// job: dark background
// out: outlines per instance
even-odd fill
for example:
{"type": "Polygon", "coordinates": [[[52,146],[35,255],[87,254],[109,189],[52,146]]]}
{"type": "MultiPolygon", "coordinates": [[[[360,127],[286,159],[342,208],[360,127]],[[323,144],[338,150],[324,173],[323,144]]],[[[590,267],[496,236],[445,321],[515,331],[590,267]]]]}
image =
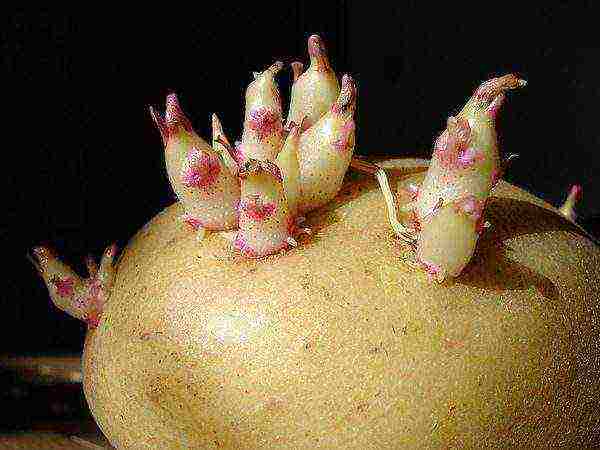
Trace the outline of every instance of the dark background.
{"type": "MultiPolygon", "coordinates": [[[[0,294],[0,354],[79,351],[83,346],[84,325],[53,308],[42,283],[25,257],[33,245],[50,241],[70,263],[81,269],[81,260],[88,252],[97,256],[113,240],[123,246],[136,230],[173,200],[163,167],[161,140],[148,115],[148,105],[163,107],[166,92],[175,90],[198,133],[210,139],[210,114],[217,111],[231,139],[240,136],[243,92],[254,70],[261,70],[277,59],[306,61],[306,38],[316,31],[324,37],[337,74],[351,73],[359,83],[357,154],[429,157],[433,139],[443,128],[448,115],[455,113],[482,80],[513,70],[529,81],[528,88],[510,95],[499,122],[502,152],[522,155],[505,178],[556,205],[560,203],[571,183],[582,183],[584,195],[578,212],[590,227],[600,211],[600,188],[594,176],[600,164],[598,102],[600,98],[599,48],[586,34],[596,34],[585,22],[596,13],[590,8],[561,5],[524,12],[522,6],[490,3],[473,17],[465,11],[441,11],[434,4],[421,6],[367,2],[296,2],[275,5],[254,3],[241,7],[234,2],[206,5],[198,3],[193,11],[165,3],[154,17],[146,11],[91,10],[84,14],[63,14],[55,10],[15,11],[6,15],[2,38],[4,112],[2,158],[4,194],[0,241],[5,266],[0,294]]],[[[282,93],[287,98],[290,82],[288,70],[278,78],[282,93]]]]}

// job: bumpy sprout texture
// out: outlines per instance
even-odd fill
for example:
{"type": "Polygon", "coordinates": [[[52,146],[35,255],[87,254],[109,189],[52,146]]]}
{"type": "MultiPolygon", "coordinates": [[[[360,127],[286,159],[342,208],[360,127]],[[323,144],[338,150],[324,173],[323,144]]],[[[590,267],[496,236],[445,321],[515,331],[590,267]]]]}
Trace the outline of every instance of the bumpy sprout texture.
{"type": "Polygon", "coordinates": [[[498,112],[504,102],[506,91],[527,85],[525,81],[512,74],[485,81],[476,90],[457,116],[448,117],[446,130],[435,141],[433,155],[423,182],[420,186],[410,186],[409,193],[413,201],[403,208],[411,213],[408,225],[399,224],[395,215],[395,207],[387,179],[382,171],[375,172],[384,193],[390,214],[390,222],[396,234],[412,247],[414,254],[413,265],[422,269],[434,280],[442,283],[446,278],[458,276],[472,258],[479,235],[490,225],[484,219],[485,206],[491,192],[510,162],[517,155],[511,155],[502,163],[499,155],[495,120],[498,112]]]}
{"type": "Polygon", "coordinates": [[[458,276],[471,259],[479,236],[485,228],[484,213],[485,205],[492,189],[501,177],[501,166],[495,124],[496,116],[505,99],[505,93],[509,90],[524,86],[526,82],[511,74],[483,82],[457,116],[448,118],[446,129],[435,142],[431,164],[423,182],[416,195],[413,217],[418,231],[416,254],[418,262],[438,281],[442,281],[448,276],[458,276]]]}

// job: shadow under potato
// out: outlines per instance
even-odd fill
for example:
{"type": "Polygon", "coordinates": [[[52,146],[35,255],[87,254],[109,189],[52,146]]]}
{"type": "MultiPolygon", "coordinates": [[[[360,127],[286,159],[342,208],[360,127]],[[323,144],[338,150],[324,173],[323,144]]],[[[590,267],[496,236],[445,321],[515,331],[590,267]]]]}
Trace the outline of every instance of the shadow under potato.
{"type": "Polygon", "coordinates": [[[584,232],[566,219],[549,210],[526,201],[502,197],[491,197],[486,208],[486,218],[492,224],[490,229],[486,230],[479,239],[474,256],[469,264],[456,281],[461,284],[494,290],[499,292],[513,290],[526,290],[533,287],[547,299],[556,302],[560,300],[559,290],[552,281],[535,270],[510,258],[510,246],[505,242],[519,236],[562,230],[578,235],[585,236],[584,232]]]}

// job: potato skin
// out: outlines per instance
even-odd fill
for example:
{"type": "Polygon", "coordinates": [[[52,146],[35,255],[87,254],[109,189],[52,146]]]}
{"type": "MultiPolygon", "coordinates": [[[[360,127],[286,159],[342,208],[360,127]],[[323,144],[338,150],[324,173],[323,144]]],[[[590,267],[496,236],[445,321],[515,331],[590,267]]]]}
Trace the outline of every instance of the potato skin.
{"type": "Polygon", "coordinates": [[[223,448],[227,449],[290,448],[297,449],[592,448],[600,444],[599,321],[600,250],[571,223],[556,213],[555,209],[530,194],[501,181],[487,205],[486,217],[493,225],[480,237],[474,259],[459,277],[440,285],[429,283],[425,274],[401,263],[405,253],[389,229],[382,197],[374,181],[353,175],[333,202],[307,216],[315,234],[295,249],[259,260],[247,260],[235,254],[226,240],[213,233],[200,243],[177,222],[182,210],[178,203],[167,208],[137,233],[122,254],[113,291],[98,327],[87,334],[84,355],[84,392],[96,419],[114,447],[128,449],[223,448]]]}

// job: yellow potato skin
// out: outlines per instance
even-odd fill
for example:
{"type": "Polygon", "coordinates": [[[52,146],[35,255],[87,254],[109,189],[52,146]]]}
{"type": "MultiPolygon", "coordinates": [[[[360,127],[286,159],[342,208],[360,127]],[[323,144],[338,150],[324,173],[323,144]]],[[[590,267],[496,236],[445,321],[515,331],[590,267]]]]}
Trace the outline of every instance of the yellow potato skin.
{"type": "Polygon", "coordinates": [[[406,254],[390,230],[381,193],[374,181],[352,174],[332,203],[307,215],[314,234],[295,249],[258,260],[243,259],[230,249],[230,243],[214,232],[201,242],[177,221],[183,210],[178,203],[167,208],[139,231],[122,252],[114,287],[98,328],[87,333],[84,355],[84,390],[92,412],[109,440],[119,449],[264,449],[273,448],[308,449],[592,448],[600,443],[600,372],[599,321],[600,250],[571,223],[559,215],[554,208],[522,190],[501,181],[487,205],[486,217],[493,225],[480,237],[474,258],[461,275],[440,285],[427,281],[427,275],[402,263],[406,254]]]}

